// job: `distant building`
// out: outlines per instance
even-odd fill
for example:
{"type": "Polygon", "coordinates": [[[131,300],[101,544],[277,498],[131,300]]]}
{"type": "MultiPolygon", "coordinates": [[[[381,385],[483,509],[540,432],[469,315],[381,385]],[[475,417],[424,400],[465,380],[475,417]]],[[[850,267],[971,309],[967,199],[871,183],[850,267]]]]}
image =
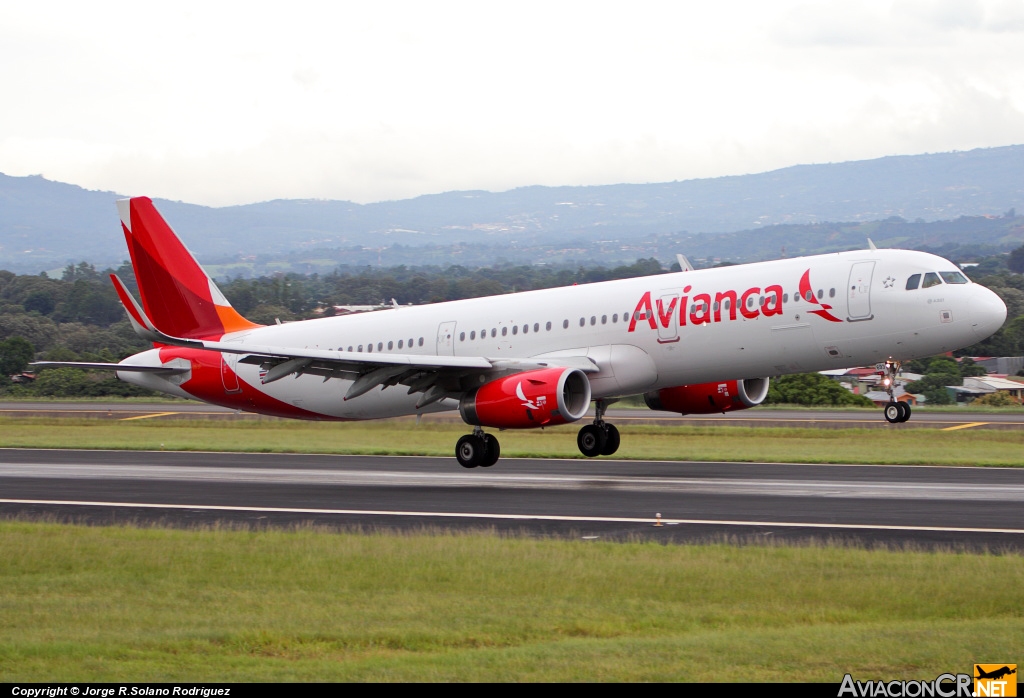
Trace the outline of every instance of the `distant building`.
{"type": "Polygon", "coordinates": [[[1016,357],[974,357],[973,359],[976,364],[984,367],[988,373],[1003,374],[1007,375],[1014,374],[1024,369],[1024,356],[1018,356],[1016,357]]]}
{"type": "Polygon", "coordinates": [[[985,377],[971,377],[965,378],[963,388],[976,391],[978,396],[998,392],[1006,393],[1013,398],[1019,403],[1024,404],[1024,383],[1007,379],[1003,377],[989,376],[985,377]]]}

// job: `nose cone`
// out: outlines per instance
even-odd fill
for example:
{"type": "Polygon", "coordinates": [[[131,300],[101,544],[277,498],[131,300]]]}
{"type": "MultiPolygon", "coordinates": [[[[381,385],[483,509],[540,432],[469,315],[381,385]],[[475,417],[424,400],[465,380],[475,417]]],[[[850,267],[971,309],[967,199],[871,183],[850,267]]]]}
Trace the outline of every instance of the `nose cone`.
{"type": "Polygon", "coordinates": [[[982,286],[977,286],[970,302],[970,319],[973,330],[979,340],[985,339],[998,331],[1006,320],[1007,312],[1006,306],[997,294],[982,286]]]}

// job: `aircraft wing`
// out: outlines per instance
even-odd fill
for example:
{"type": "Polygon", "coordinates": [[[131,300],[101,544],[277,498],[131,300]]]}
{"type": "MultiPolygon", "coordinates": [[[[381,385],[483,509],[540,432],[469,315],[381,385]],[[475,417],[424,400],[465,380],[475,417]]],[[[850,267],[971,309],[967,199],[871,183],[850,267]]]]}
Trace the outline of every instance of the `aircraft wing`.
{"type": "Polygon", "coordinates": [[[261,382],[265,384],[290,376],[308,374],[322,376],[325,381],[335,377],[353,381],[344,399],[353,399],[379,386],[406,385],[411,393],[422,392],[418,407],[465,391],[463,379],[486,374],[507,374],[554,366],[580,369],[586,372],[597,372],[600,368],[587,356],[536,359],[524,358],[493,359],[481,356],[447,356],[408,354],[351,352],[182,338],[167,335],[156,327],[116,275],[110,276],[136,332],[140,337],[157,343],[239,355],[241,363],[261,365],[261,382]]]}

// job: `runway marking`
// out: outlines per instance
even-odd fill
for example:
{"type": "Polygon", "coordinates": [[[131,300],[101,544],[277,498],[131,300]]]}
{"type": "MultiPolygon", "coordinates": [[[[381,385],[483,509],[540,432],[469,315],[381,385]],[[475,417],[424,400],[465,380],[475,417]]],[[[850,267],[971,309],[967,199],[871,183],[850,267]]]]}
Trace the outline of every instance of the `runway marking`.
{"type": "Polygon", "coordinates": [[[128,421],[146,419],[165,416],[179,414],[178,412],[163,412],[159,413],[156,413],[130,417],[126,418],[122,418],[118,421],[128,421]]]}
{"type": "Polygon", "coordinates": [[[0,462],[0,478],[132,480],[312,485],[347,487],[421,487],[623,491],[686,494],[887,499],[918,499],[991,502],[1010,501],[1024,502],[1024,484],[990,483],[869,482],[804,479],[684,477],[661,477],[620,475],[568,474],[407,472],[354,469],[265,468],[134,464],[106,465],[50,464],[15,462],[0,462]]]}
{"type": "MultiPolygon", "coordinates": [[[[336,509],[320,509],[273,507],[249,507],[241,506],[77,501],[73,500],[58,500],[0,499],[0,504],[10,504],[131,508],[293,514],[379,516],[534,521],[548,521],[606,523],[629,523],[654,525],[656,518],[577,516],[570,516],[535,514],[503,514],[452,512],[436,512],[336,509]]],[[[1024,534],[1024,529],[1010,529],[867,524],[850,524],[807,522],[750,521],[661,518],[663,524],[713,525],[829,529],[934,532],[1024,534]]]]}
{"type": "Polygon", "coordinates": [[[958,430],[976,427],[986,425],[990,423],[986,422],[973,422],[971,423],[963,424],[955,426],[944,428],[940,430],[947,431],[958,430]]]}

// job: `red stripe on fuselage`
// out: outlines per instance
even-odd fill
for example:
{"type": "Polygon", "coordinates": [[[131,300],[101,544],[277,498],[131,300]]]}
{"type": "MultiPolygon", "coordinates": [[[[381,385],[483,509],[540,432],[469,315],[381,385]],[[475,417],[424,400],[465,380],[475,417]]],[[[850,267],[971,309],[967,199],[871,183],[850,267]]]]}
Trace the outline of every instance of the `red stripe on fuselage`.
{"type": "Polygon", "coordinates": [[[223,372],[231,372],[230,368],[222,365],[222,355],[217,352],[195,349],[163,346],[159,348],[161,364],[177,359],[186,359],[192,364],[192,377],[180,387],[191,395],[201,400],[229,408],[286,418],[331,421],[349,421],[343,419],[310,411],[271,397],[237,377],[238,392],[227,392],[224,385],[223,372]]]}

